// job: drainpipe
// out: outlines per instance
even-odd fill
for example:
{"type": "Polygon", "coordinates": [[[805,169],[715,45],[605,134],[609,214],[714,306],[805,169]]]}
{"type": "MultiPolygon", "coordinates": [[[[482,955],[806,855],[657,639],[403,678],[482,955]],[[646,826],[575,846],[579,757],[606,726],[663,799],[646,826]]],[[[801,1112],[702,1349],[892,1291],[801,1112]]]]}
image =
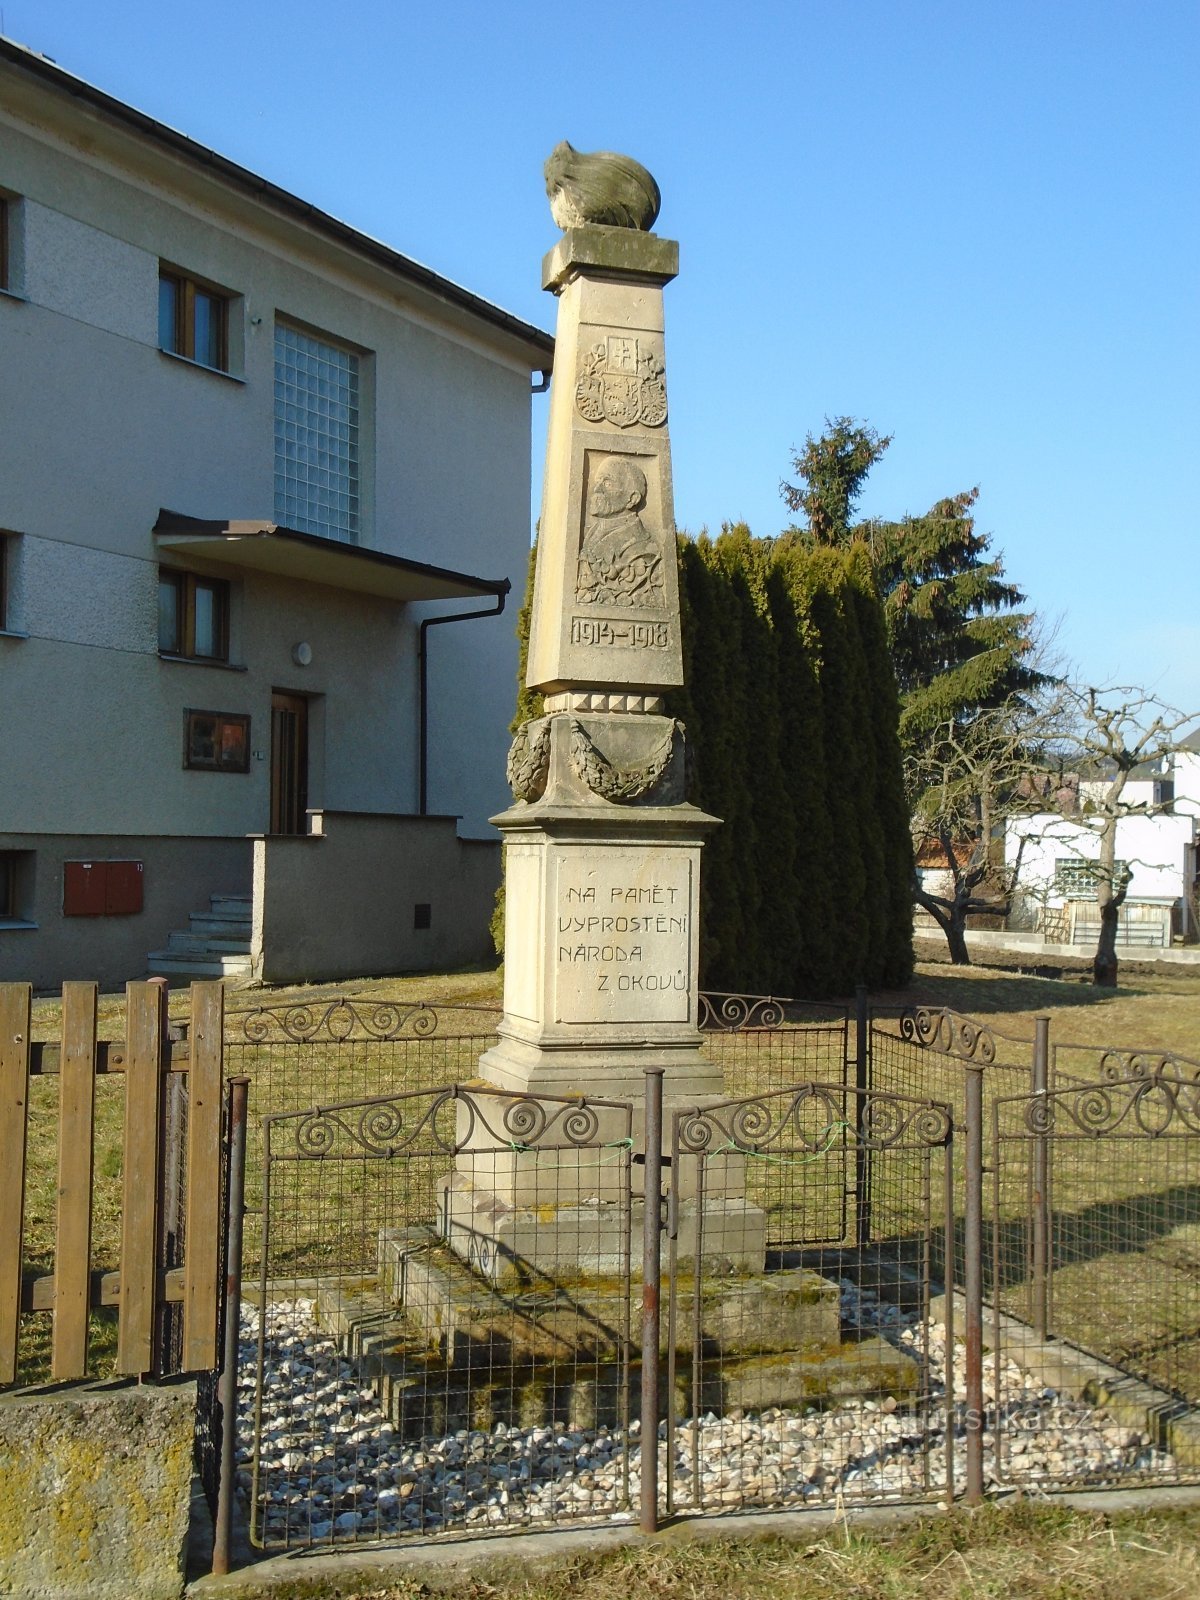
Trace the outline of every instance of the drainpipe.
{"type": "Polygon", "coordinates": [[[495,616],[503,612],[507,595],[511,588],[511,582],[505,578],[497,592],[495,606],[489,609],[430,617],[420,621],[419,630],[419,815],[428,815],[427,792],[428,768],[428,683],[427,630],[433,626],[495,616]]]}

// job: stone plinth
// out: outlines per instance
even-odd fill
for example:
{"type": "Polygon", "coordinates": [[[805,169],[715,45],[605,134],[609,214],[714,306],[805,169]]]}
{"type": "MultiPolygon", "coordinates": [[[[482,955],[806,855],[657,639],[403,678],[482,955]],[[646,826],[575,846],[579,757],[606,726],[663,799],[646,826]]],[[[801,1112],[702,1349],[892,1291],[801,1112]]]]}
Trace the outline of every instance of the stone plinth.
{"type": "MultiPolygon", "coordinates": [[[[722,1092],[720,1072],[701,1055],[697,995],[699,873],[702,841],[715,820],[687,804],[626,807],[581,796],[582,781],[561,778],[537,804],[518,805],[493,820],[505,838],[506,893],[504,1014],[498,1044],[480,1059],[481,1075],[499,1086],[516,1092],[599,1096],[641,1101],[646,1066],[663,1066],[665,1094],[687,1100],[722,1092]]],[[[552,717],[552,744],[560,747],[570,739],[572,717],[552,717]]]]}
{"type": "MultiPolygon", "coordinates": [[[[588,1201],[516,1206],[479,1181],[463,1157],[458,1171],[445,1181],[442,1193],[442,1235],[450,1247],[486,1281],[505,1287],[569,1282],[581,1276],[621,1273],[643,1228],[644,1201],[631,1200],[627,1214],[623,1205],[588,1201]]],[[[766,1251],[765,1212],[738,1195],[707,1196],[677,1203],[678,1261],[695,1264],[701,1255],[709,1267],[732,1271],[761,1271],[766,1251]]]]}
{"type": "Polygon", "coordinates": [[[16,1597],[59,1597],[63,1600],[177,1600],[182,1591],[190,1502],[196,1387],[191,1383],[162,1386],[80,1385],[4,1395],[0,1405],[0,1594],[16,1597]]]}
{"type": "MultiPolygon", "coordinates": [[[[627,1421],[626,1398],[637,1391],[642,1330],[640,1285],[615,1274],[504,1286],[487,1282],[422,1229],[385,1231],[380,1238],[378,1296],[367,1306],[355,1300],[348,1309],[319,1296],[318,1313],[357,1359],[397,1429],[407,1437],[506,1423],[533,1427],[558,1421],[584,1429],[627,1421]],[[627,1372],[621,1356],[626,1339],[634,1355],[627,1372]]],[[[695,1397],[704,1411],[757,1410],[770,1405],[803,1408],[855,1396],[911,1396],[918,1387],[919,1369],[912,1357],[877,1338],[843,1340],[837,1286],[810,1270],[794,1269],[775,1273],[680,1275],[675,1331],[677,1416],[691,1415],[695,1397]]],[[[669,1386],[667,1319],[660,1319],[660,1400],[665,1415],[669,1386]]]]}

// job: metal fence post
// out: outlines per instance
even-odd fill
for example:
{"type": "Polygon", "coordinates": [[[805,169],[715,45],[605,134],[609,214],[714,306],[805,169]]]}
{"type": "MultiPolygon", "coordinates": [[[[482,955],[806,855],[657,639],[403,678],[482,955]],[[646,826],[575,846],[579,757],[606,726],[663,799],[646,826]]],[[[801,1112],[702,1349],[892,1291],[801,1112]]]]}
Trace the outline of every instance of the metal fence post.
{"type": "Polygon", "coordinates": [[[661,1183],[663,1115],[663,1067],[653,1067],[645,1070],[645,1121],[642,1325],[640,1526],[643,1532],[656,1533],[658,1525],[658,1483],[659,1345],[661,1266],[661,1183]]]}
{"type": "Polygon", "coordinates": [[[221,1418],[221,1440],[218,1495],[214,1531],[212,1574],[225,1576],[230,1570],[235,1481],[236,1409],[241,1290],[248,1091],[249,1077],[236,1077],[228,1082],[229,1167],[227,1201],[223,1361],[219,1380],[218,1395],[221,1418]]]}
{"type": "Polygon", "coordinates": [[[965,1500],[968,1505],[979,1505],[983,1497],[983,1437],[985,1421],[982,1376],[983,1316],[983,1068],[970,1062],[966,1066],[965,1101],[965,1167],[964,1234],[966,1488],[965,1500]]]}
{"type": "Polygon", "coordinates": [[[871,1155],[863,1136],[870,1081],[870,1023],[867,987],[858,983],[855,992],[855,1209],[856,1242],[860,1249],[870,1244],[871,1222],[870,1182],[871,1178],[871,1155]]]}
{"type": "MultiPolygon", "coordinates": [[[[1050,1244],[1049,1163],[1048,1135],[1045,1117],[1039,1117],[1033,1152],[1032,1236],[1032,1323],[1038,1338],[1045,1339],[1048,1331],[1050,1244]]],[[[1040,1016],[1035,1019],[1035,1036],[1031,1078],[1031,1092],[1045,1100],[1049,1081],[1049,1016],[1040,1016]]]]}

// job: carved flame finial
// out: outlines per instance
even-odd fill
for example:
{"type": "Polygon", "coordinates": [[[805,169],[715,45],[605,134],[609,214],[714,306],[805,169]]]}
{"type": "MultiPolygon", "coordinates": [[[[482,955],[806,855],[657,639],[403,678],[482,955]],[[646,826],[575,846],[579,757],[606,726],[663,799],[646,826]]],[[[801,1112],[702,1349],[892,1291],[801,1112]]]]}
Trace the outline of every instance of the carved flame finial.
{"type": "Polygon", "coordinates": [[[607,151],[587,153],[577,151],[564,140],[555,147],[545,165],[546,190],[555,224],[563,230],[585,225],[601,225],[650,231],[658,215],[661,203],[659,187],[648,170],[630,157],[607,151]]]}

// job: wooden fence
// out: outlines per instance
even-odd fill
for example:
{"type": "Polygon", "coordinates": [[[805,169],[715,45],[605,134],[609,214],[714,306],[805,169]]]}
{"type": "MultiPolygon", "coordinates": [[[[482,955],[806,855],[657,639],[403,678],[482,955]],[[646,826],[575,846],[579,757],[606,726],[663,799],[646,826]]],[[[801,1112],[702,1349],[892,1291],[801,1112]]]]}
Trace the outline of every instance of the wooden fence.
{"type": "Polygon", "coordinates": [[[77,1379],[87,1374],[89,1312],[100,1305],[119,1308],[115,1372],[133,1376],[163,1370],[159,1334],[165,1308],[182,1305],[182,1338],[170,1370],[207,1371],[217,1368],[222,1186],[222,1072],[223,990],[219,982],[192,985],[188,1044],[171,1043],[167,1030],[165,984],[150,982],[128,984],[124,1044],[97,1038],[97,985],[79,982],[63,985],[59,1042],[31,1041],[31,986],[0,983],[0,1385],[16,1382],[22,1317],[35,1312],[52,1313],[51,1379],[77,1379]],[[36,1276],[24,1272],[30,1091],[33,1078],[57,1074],[57,1173],[52,1274],[36,1276]],[[111,1272],[92,1268],[96,1079],[105,1074],[124,1075],[119,1268],[111,1272]],[[171,1100],[186,1102],[186,1136],[180,1151],[167,1138],[171,1100]],[[171,1266],[163,1249],[172,1208],[176,1238],[183,1240],[183,1260],[171,1266]]]}

